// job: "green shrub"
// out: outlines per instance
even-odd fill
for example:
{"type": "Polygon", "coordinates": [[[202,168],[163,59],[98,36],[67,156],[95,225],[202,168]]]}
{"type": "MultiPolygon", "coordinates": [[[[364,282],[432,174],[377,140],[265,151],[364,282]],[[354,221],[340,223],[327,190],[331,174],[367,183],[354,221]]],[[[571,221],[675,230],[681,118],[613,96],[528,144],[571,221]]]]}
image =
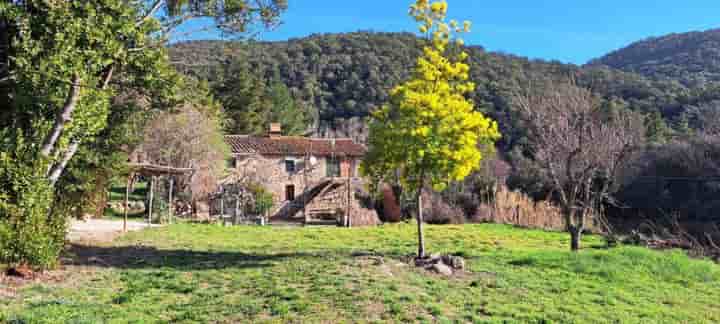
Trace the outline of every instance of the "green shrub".
{"type": "Polygon", "coordinates": [[[45,163],[35,158],[31,150],[21,148],[11,152],[0,152],[0,263],[5,263],[13,265],[22,264],[29,265],[41,269],[51,268],[55,266],[64,244],[66,225],[66,220],[63,212],[64,208],[53,206],[53,189],[44,175],[45,163]]]}
{"type": "Polygon", "coordinates": [[[258,215],[263,215],[272,209],[274,204],[273,195],[265,188],[258,184],[250,184],[248,189],[252,194],[254,198],[254,205],[253,211],[258,215]]]}

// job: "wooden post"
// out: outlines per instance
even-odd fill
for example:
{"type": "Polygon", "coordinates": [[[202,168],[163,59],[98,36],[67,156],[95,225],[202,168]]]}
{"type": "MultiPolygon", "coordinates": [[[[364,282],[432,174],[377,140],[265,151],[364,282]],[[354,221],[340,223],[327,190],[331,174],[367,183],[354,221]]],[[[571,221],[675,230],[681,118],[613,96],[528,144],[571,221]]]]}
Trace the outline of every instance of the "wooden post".
{"type": "Polygon", "coordinates": [[[234,220],[234,224],[232,225],[237,225],[239,222],[239,218],[240,210],[239,212],[240,206],[240,194],[237,194],[235,197],[235,203],[234,220]]]}
{"type": "Polygon", "coordinates": [[[173,199],[173,197],[174,177],[170,177],[169,193],[168,204],[169,213],[169,217],[168,221],[171,225],[173,221],[174,212],[173,199]]]}
{"type": "Polygon", "coordinates": [[[149,185],[149,193],[148,214],[148,225],[152,225],[152,212],[153,208],[154,192],[154,188],[155,176],[151,176],[150,182],[149,185]]]}
{"type": "Polygon", "coordinates": [[[351,227],[351,180],[348,176],[347,181],[347,194],[346,215],[346,224],[344,224],[348,227],[351,227]]]}
{"type": "Polygon", "coordinates": [[[223,226],[225,226],[224,207],[224,193],[223,191],[220,195],[220,218],[223,226]]]}
{"type": "Polygon", "coordinates": [[[123,232],[127,232],[127,227],[128,219],[129,199],[130,187],[132,180],[131,180],[133,176],[133,175],[129,176],[126,185],[126,189],[124,205],[123,229],[123,232]]]}

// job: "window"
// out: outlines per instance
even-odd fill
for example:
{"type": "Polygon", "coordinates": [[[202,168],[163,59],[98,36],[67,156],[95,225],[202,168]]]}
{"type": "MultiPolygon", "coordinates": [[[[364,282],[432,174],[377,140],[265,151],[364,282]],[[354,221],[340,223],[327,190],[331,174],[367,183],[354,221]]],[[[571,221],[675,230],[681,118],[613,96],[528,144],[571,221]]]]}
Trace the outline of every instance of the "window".
{"type": "Polygon", "coordinates": [[[327,173],[327,177],[340,177],[341,175],[340,164],[340,160],[337,158],[328,158],[327,161],[326,165],[327,173]]]}
{"type": "Polygon", "coordinates": [[[286,200],[289,201],[294,201],[295,199],[295,186],[293,185],[287,185],[286,188],[286,200]]]}
{"type": "Polygon", "coordinates": [[[291,160],[287,159],[286,161],[285,159],[285,164],[286,172],[290,173],[294,173],[296,170],[296,164],[294,160],[291,160]]]}

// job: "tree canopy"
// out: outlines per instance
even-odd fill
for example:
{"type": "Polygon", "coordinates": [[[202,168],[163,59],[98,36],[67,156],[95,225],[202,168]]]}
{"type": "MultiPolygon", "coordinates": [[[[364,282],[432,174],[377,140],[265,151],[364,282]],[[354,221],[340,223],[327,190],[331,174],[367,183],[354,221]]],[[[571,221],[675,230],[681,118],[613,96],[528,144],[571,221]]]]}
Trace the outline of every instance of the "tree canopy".
{"type": "Polygon", "coordinates": [[[480,147],[491,147],[500,136],[497,123],[475,110],[474,103],[465,97],[476,87],[470,80],[469,67],[465,62],[469,55],[464,52],[454,53],[455,45],[460,45],[461,40],[452,38],[455,33],[463,31],[468,32],[471,24],[466,21],[462,27],[455,21],[446,22],[448,4],[444,1],[431,2],[419,0],[411,8],[411,15],[420,25],[420,31],[426,34],[428,42],[418,60],[410,78],[390,91],[390,99],[388,103],[373,113],[370,126],[369,151],[361,166],[365,175],[378,178],[374,181],[382,181],[397,171],[401,183],[413,192],[417,192],[418,206],[419,246],[418,257],[424,257],[424,248],[422,234],[422,207],[419,199],[426,184],[441,190],[451,181],[460,181],[480,167],[483,153],[480,147]]]}

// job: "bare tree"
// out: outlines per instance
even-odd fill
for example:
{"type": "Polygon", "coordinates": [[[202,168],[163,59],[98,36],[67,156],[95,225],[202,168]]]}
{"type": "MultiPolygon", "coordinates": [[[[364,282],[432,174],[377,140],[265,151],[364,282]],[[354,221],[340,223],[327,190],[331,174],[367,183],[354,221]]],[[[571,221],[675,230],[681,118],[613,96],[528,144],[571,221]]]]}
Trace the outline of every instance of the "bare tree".
{"type": "Polygon", "coordinates": [[[573,81],[559,82],[542,81],[538,87],[530,86],[513,95],[513,103],[519,109],[526,120],[532,134],[534,159],[546,174],[558,199],[567,229],[571,236],[571,250],[576,251],[580,248],[581,236],[586,227],[586,223],[598,209],[601,204],[610,200],[610,195],[614,190],[618,171],[643,140],[644,136],[643,118],[639,115],[628,111],[614,113],[602,107],[601,100],[588,90],[577,86],[573,81]]]}
{"type": "Polygon", "coordinates": [[[226,158],[229,154],[228,149],[224,141],[219,121],[215,117],[204,114],[192,105],[187,105],[174,112],[164,112],[152,121],[145,129],[143,142],[140,149],[145,157],[143,162],[178,168],[191,168],[195,170],[191,176],[184,178],[178,179],[178,188],[192,191],[194,199],[203,199],[217,189],[218,181],[225,171],[226,158]]]}

